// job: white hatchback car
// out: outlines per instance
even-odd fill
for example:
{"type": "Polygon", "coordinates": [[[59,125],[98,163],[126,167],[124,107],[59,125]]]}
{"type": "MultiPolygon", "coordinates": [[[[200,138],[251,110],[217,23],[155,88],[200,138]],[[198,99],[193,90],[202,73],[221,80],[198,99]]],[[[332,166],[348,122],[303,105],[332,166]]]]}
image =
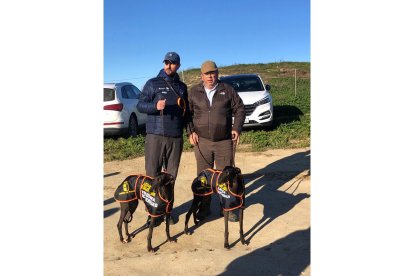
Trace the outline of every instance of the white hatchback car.
{"type": "Polygon", "coordinates": [[[104,113],[104,136],[109,135],[118,135],[137,136],[139,128],[145,126],[147,114],[138,112],[137,107],[138,99],[141,92],[138,88],[131,83],[127,82],[120,83],[104,83],[104,101],[103,105],[104,113]]]}
{"type": "Polygon", "coordinates": [[[272,97],[269,92],[271,88],[267,83],[265,86],[261,78],[258,74],[240,74],[236,75],[223,76],[219,80],[232,86],[242,99],[245,107],[246,117],[243,127],[271,126],[273,122],[273,108],[272,97]]]}

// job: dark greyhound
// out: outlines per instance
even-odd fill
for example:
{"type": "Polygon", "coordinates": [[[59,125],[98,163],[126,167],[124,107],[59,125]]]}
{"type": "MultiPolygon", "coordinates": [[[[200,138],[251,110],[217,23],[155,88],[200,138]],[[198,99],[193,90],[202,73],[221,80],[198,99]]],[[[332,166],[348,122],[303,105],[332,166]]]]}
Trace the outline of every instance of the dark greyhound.
{"type": "Polygon", "coordinates": [[[174,196],[174,177],[167,173],[159,173],[154,178],[143,175],[130,175],[119,185],[114,194],[114,198],[119,202],[121,211],[119,220],[117,224],[120,240],[123,243],[128,243],[134,235],[129,234],[128,229],[128,223],[132,221],[132,216],[138,205],[138,199],[142,200],[145,204],[146,209],[151,219],[149,225],[149,232],[147,238],[147,250],[150,252],[154,252],[151,243],[152,236],[155,218],[165,215],[166,217],[166,233],[168,242],[175,241],[170,237],[169,228],[171,212],[173,206],[174,196]],[[125,240],[122,234],[122,224],[125,223],[125,230],[127,238],[125,240]]]}
{"type": "Polygon", "coordinates": [[[226,166],[222,171],[207,169],[201,172],[194,180],[192,184],[192,189],[194,196],[191,207],[186,215],[184,232],[189,235],[188,222],[192,214],[193,216],[195,225],[199,225],[199,221],[196,218],[196,212],[199,207],[203,197],[215,193],[219,194],[220,204],[224,214],[225,229],[224,236],[224,247],[229,249],[228,236],[229,235],[228,228],[229,211],[239,209],[240,240],[242,244],[246,244],[243,231],[243,213],[245,202],[245,187],[243,177],[239,168],[231,166],[226,166]]]}

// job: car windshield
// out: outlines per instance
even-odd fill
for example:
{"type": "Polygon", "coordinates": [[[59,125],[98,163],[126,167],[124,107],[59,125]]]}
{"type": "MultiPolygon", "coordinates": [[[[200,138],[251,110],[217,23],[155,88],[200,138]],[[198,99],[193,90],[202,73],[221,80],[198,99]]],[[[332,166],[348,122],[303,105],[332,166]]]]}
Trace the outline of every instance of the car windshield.
{"type": "Polygon", "coordinates": [[[263,85],[259,77],[255,76],[231,76],[227,77],[222,77],[221,80],[222,81],[232,86],[236,91],[237,92],[244,92],[259,91],[263,91],[264,89],[263,85]]]}
{"type": "Polygon", "coordinates": [[[109,101],[111,101],[115,99],[115,90],[113,89],[108,88],[104,88],[104,102],[109,101]]]}

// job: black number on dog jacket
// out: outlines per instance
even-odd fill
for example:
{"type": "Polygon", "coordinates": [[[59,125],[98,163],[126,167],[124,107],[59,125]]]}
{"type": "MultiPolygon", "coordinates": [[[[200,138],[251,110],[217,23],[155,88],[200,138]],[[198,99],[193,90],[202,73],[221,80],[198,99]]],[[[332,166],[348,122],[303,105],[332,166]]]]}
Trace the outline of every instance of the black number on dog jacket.
{"type": "Polygon", "coordinates": [[[244,204],[243,199],[243,195],[239,195],[232,193],[229,187],[229,182],[223,183],[218,183],[218,179],[222,172],[217,170],[207,169],[202,171],[196,179],[192,184],[192,190],[195,195],[200,196],[205,196],[210,195],[213,193],[217,193],[219,196],[221,207],[226,211],[230,211],[242,207],[244,204]]]}
{"type": "Polygon", "coordinates": [[[171,212],[172,207],[171,202],[164,199],[158,191],[158,196],[155,196],[155,191],[150,191],[152,186],[152,182],[154,178],[148,176],[142,175],[130,175],[119,185],[115,191],[114,196],[115,200],[119,202],[127,202],[140,199],[145,203],[146,210],[150,216],[154,217],[158,217],[166,214],[171,212]]]}

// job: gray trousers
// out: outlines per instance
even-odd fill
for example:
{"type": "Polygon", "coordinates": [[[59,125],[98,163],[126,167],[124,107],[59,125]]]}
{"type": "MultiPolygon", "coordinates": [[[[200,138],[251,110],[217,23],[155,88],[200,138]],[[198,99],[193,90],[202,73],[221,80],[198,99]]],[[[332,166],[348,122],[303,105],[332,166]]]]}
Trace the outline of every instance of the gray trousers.
{"type": "Polygon", "coordinates": [[[167,137],[159,135],[151,134],[147,134],[145,141],[145,163],[146,175],[153,177],[159,172],[161,172],[162,167],[163,163],[163,157],[165,157],[165,169],[176,179],[178,171],[181,156],[183,148],[183,137],[167,137]]]}
{"type": "Polygon", "coordinates": [[[197,175],[202,171],[208,168],[214,168],[214,162],[215,164],[215,169],[219,170],[223,170],[225,166],[231,166],[233,163],[233,145],[231,139],[214,142],[204,138],[199,137],[199,144],[194,146],[194,151],[197,163],[197,175]]]}

